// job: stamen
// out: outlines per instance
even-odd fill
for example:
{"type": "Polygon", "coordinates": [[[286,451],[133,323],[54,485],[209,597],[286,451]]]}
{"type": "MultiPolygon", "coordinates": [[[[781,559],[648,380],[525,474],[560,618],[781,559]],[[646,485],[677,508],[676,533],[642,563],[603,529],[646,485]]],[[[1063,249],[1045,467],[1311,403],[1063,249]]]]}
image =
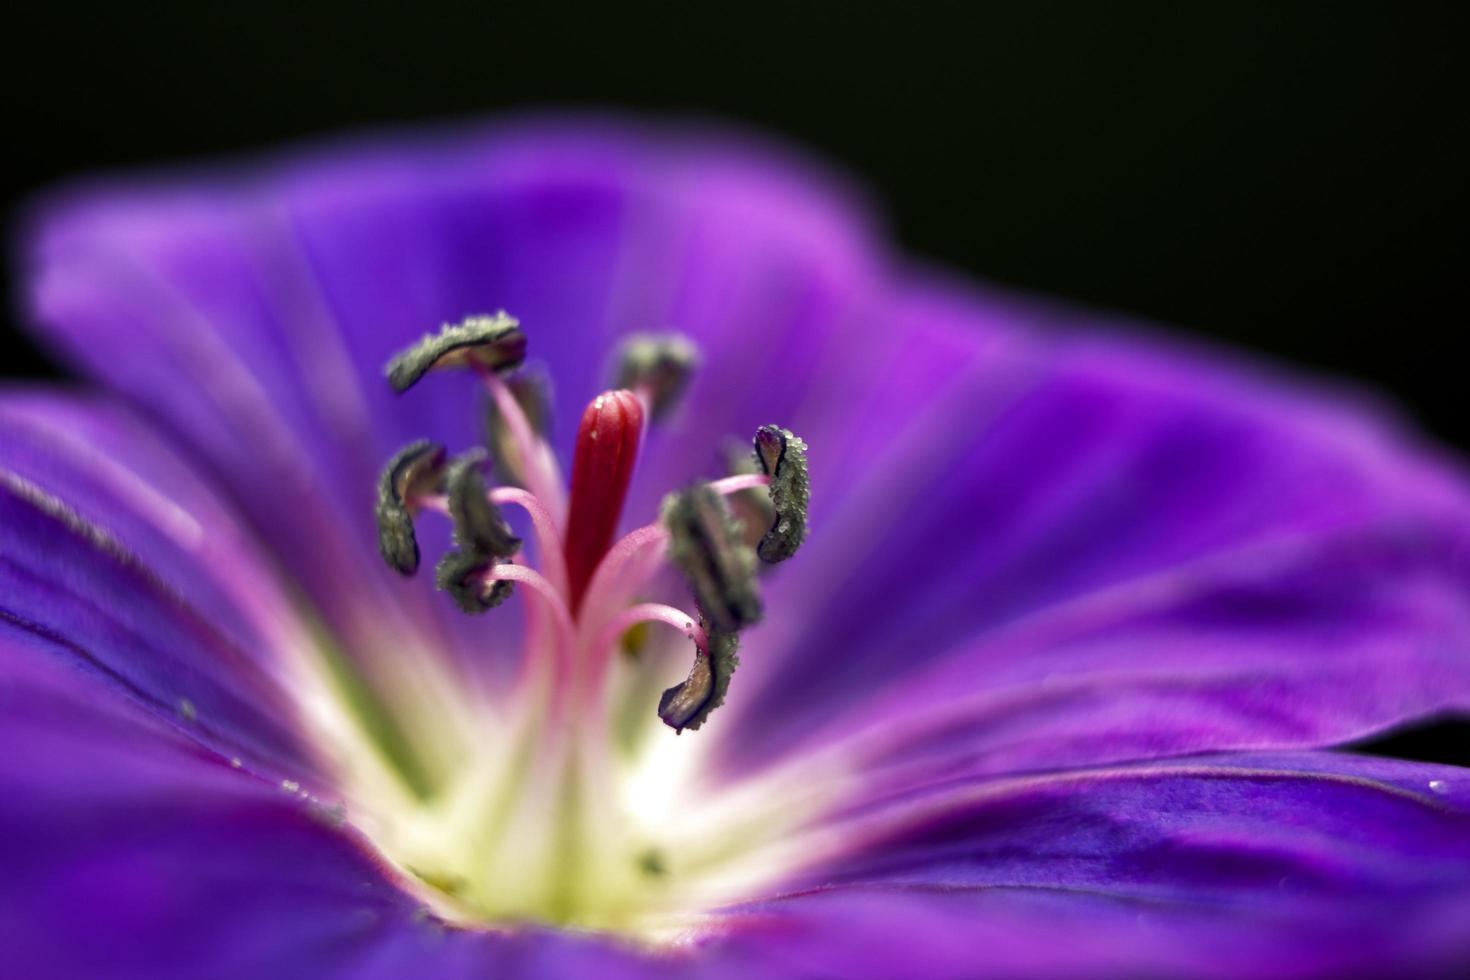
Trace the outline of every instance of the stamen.
{"type": "Polygon", "coordinates": [[[600,637],[594,645],[597,650],[610,650],[631,629],[642,624],[653,623],[662,623],[676,629],[695,643],[698,649],[706,649],[707,637],[705,629],[688,614],[676,608],[660,603],[647,602],[629,607],[614,617],[602,628],[600,637]]]}
{"type": "Polygon", "coordinates": [[[382,471],[377,488],[376,519],[380,552],[390,566],[407,577],[416,573],[420,562],[420,555],[413,524],[413,516],[423,504],[423,498],[435,492],[443,477],[446,452],[444,448],[427,440],[419,440],[406,446],[391,458],[382,471]]]}
{"type": "Polygon", "coordinates": [[[513,593],[510,578],[498,579],[492,575],[498,569],[495,557],[466,550],[455,549],[445,553],[436,567],[436,586],[449,593],[461,610],[470,614],[481,614],[499,605],[513,593]]]}
{"type": "Polygon", "coordinates": [[[805,443],[783,427],[764,425],[724,479],[689,487],[666,498],[658,520],[613,543],[647,421],[670,413],[699,359],[694,345],[678,335],[634,336],[620,349],[619,388],[603,393],[587,407],[578,426],[569,499],[545,434],[550,402],[545,379],[538,375],[507,376],[524,361],[527,341],[516,320],[502,314],[470,318],[401,352],[388,366],[389,381],[401,393],[434,368],[469,367],[482,377],[491,396],[486,449],[471,450],[446,465],[443,447],[417,442],[395,455],[380,479],[378,509],[381,551],[392,566],[409,575],[420,561],[412,520],[420,509],[433,508],[453,517],[455,546],[436,566],[436,582],[467,613],[482,613],[504,602],[518,581],[531,589],[527,640],[546,657],[526,661],[549,664],[550,719],[572,702],[588,710],[577,726],[596,729],[606,705],[606,679],[611,653],[630,630],[655,621],[679,630],[695,642],[696,656],[687,680],[663,692],[657,712],[674,730],[697,729],[724,700],[737,663],[738,631],[758,621],[763,611],[755,580],[757,556],[771,563],[790,557],[806,535],[809,492],[805,443]],[[631,603],[667,559],[685,576],[696,599],[698,618],[660,602],[631,603]],[[498,511],[501,504],[520,505],[530,517],[545,575],[525,566],[520,542],[498,511]],[[483,463],[494,458],[501,477],[521,486],[488,487],[483,463]],[[744,523],[732,512],[732,500],[748,518],[744,523]]]}
{"type": "Polygon", "coordinates": [[[756,459],[770,480],[768,492],[777,517],[756,548],[759,557],[768,564],[784,561],[795,553],[806,537],[810,490],[806,456],[807,444],[787,429],[774,425],[766,425],[758,429],[753,441],[756,459]]]}
{"type": "Polygon", "coordinates": [[[731,488],[727,498],[733,512],[742,523],[744,530],[743,539],[753,550],[776,520],[776,513],[766,489],[770,479],[764,476],[748,441],[733,438],[726,440],[722,448],[730,476],[712,483],[717,490],[727,487],[731,488]],[[758,485],[743,482],[750,477],[757,477],[762,481],[758,485]]]}
{"type": "Polygon", "coordinates": [[[658,712],[660,719],[677,732],[699,729],[715,709],[724,703],[731,677],[739,663],[737,633],[710,631],[704,644],[696,643],[696,656],[686,681],[664,691],[659,701],[658,712]]]}
{"type": "Polygon", "coordinates": [[[560,641],[557,645],[558,649],[564,651],[571,649],[574,641],[574,629],[570,614],[561,594],[546,578],[530,568],[520,565],[504,563],[492,566],[486,579],[509,589],[511,581],[523,583],[537,593],[551,610],[560,634],[560,641]]]}
{"type": "Polygon", "coordinates": [[[603,610],[618,604],[621,596],[630,595],[644,584],[645,576],[639,573],[652,565],[650,557],[662,562],[659,552],[666,547],[669,537],[668,529],[659,521],[630,531],[612,545],[598,566],[584,594],[582,605],[585,610],[603,610]]]}
{"type": "Polygon", "coordinates": [[[688,581],[701,611],[721,632],[734,632],[757,621],[761,614],[761,604],[754,577],[755,555],[742,539],[742,529],[723,497],[707,484],[699,484],[669,496],[662,507],[662,519],[669,532],[669,556],[688,581]]]}
{"type": "Polygon", "coordinates": [[[685,335],[670,334],[639,334],[628,337],[619,350],[615,387],[633,390],[649,405],[651,420],[662,421],[677,404],[699,363],[699,350],[685,335]]]}
{"type": "Polygon", "coordinates": [[[491,498],[480,467],[488,457],[486,451],[477,449],[461,454],[449,466],[446,478],[447,506],[454,523],[455,540],[466,550],[501,558],[510,558],[521,548],[521,540],[513,535],[491,498]]]}
{"type": "Polygon", "coordinates": [[[518,473],[525,486],[559,521],[565,510],[565,499],[560,470],[551,449],[538,433],[512,388],[515,378],[507,380],[494,371],[480,370],[481,375],[490,394],[498,424],[503,425],[504,437],[512,444],[518,473]]]}
{"type": "Polygon", "coordinates": [[[749,490],[768,487],[771,481],[769,477],[763,474],[751,473],[731,476],[710,482],[709,487],[717,493],[723,496],[729,496],[749,490]]]}
{"type": "MultiPolygon", "coordinates": [[[[656,552],[667,548],[670,540],[670,531],[661,519],[629,532],[612,545],[597,569],[586,591],[583,604],[590,608],[603,608],[616,602],[615,594],[634,594],[646,581],[640,570],[652,571],[655,566],[647,560],[656,552]]],[[[759,474],[746,474],[713,481],[707,485],[711,490],[735,500],[750,493],[753,488],[766,488],[769,478],[759,474]]],[[[748,549],[754,550],[755,541],[741,533],[748,549]]],[[[759,499],[767,504],[767,511],[771,513],[767,494],[762,493],[759,499]]]]}
{"type": "Polygon", "coordinates": [[[507,371],[518,367],[526,356],[527,340],[517,321],[502,311],[492,316],[471,316],[456,325],[444,325],[438,335],[426,335],[419,342],[395,355],[387,364],[386,373],[390,384],[400,395],[433,369],[474,366],[491,371],[507,371]]]}
{"type": "MultiPolygon", "coordinates": [[[[486,442],[491,453],[494,469],[502,483],[530,488],[529,470],[540,463],[540,459],[528,458],[528,454],[539,455],[534,449],[528,450],[516,426],[500,408],[496,398],[492,397],[488,405],[485,418],[486,442]]],[[[519,409],[534,444],[544,444],[551,427],[551,404],[550,381],[543,371],[528,368],[505,379],[503,384],[519,409]]]]}
{"type": "Polygon", "coordinates": [[[574,454],[570,503],[565,541],[565,553],[572,608],[575,613],[592,574],[612,542],[636,460],[643,426],[643,407],[637,398],[629,391],[619,390],[601,394],[588,406],[582,418],[574,454]]]}
{"type": "Polygon", "coordinates": [[[566,573],[562,543],[551,516],[534,495],[525,490],[515,487],[497,487],[490,491],[491,502],[495,504],[512,504],[522,507],[530,518],[536,536],[538,557],[547,570],[547,578],[561,595],[566,595],[566,573]]]}
{"type": "Polygon", "coordinates": [[[656,602],[646,602],[627,607],[610,617],[593,622],[583,621],[583,637],[594,640],[583,656],[587,665],[585,687],[586,696],[594,702],[602,689],[607,670],[610,665],[609,654],[620,647],[632,631],[639,631],[650,624],[661,623],[677,630],[695,643],[697,648],[704,649],[707,644],[706,630],[691,615],[677,608],[656,602]]]}

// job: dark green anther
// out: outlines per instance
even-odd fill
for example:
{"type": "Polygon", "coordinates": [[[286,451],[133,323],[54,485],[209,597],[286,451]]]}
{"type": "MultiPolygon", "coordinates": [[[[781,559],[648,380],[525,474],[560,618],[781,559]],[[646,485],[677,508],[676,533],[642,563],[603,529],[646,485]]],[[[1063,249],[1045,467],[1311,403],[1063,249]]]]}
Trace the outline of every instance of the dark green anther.
{"type": "Polygon", "coordinates": [[[667,496],[662,508],[662,519],[670,534],[669,557],[689,583],[701,612],[721,631],[734,632],[757,621],[761,614],[761,605],[754,575],[756,554],[742,540],[742,528],[723,498],[706,484],[699,484],[667,496]]]}
{"type": "Polygon", "coordinates": [[[438,492],[444,474],[445,448],[426,440],[420,440],[406,446],[391,458],[384,468],[378,481],[375,511],[380,551],[387,563],[403,575],[410,576],[416,572],[420,562],[420,554],[414,530],[413,517],[416,510],[415,498],[438,492]]]}
{"type": "Polygon", "coordinates": [[[676,406],[699,363],[699,352],[694,343],[681,334],[639,334],[628,337],[619,348],[617,373],[613,387],[647,392],[650,402],[650,412],[652,421],[661,421],[676,406]]]}
{"type": "MultiPolygon", "coordinates": [[[[697,651],[694,663],[685,682],[663,691],[658,708],[658,715],[664,723],[678,732],[700,729],[712,711],[724,703],[731,677],[738,664],[738,636],[734,633],[708,631],[708,651],[697,651]]],[[[702,624],[708,629],[708,621],[702,624]]]]}
{"type": "MultiPolygon", "coordinates": [[[[731,510],[743,526],[742,540],[752,549],[756,547],[767,531],[776,521],[776,513],[767,488],[757,487],[728,494],[726,498],[731,510]]],[[[751,450],[749,441],[731,437],[722,444],[726,475],[733,476],[761,474],[762,469],[751,450]]]]}
{"type": "Polygon", "coordinates": [[[758,429],[753,441],[756,460],[770,480],[768,491],[776,518],[757,546],[757,555],[767,563],[779,562],[793,556],[807,535],[807,517],[810,493],[806,443],[786,429],[775,425],[766,425],[758,429]]]}
{"type": "Polygon", "coordinates": [[[651,877],[662,877],[668,873],[667,865],[661,853],[658,849],[650,847],[641,852],[636,859],[637,867],[642,873],[651,877]]]}
{"type": "Polygon", "coordinates": [[[445,325],[437,335],[427,335],[418,342],[394,356],[386,367],[387,379],[396,392],[402,393],[419,381],[430,370],[449,367],[465,367],[475,365],[497,372],[513,370],[524,361],[528,341],[517,320],[501,311],[493,316],[472,316],[456,325],[445,325]]]}
{"type": "Polygon", "coordinates": [[[513,584],[508,581],[486,581],[485,577],[497,563],[495,557],[476,553],[470,550],[455,549],[446,553],[437,564],[435,577],[437,587],[449,593],[461,610],[470,614],[483,613],[499,605],[512,594],[513,584]]]}
{"type": "MultiPolygon", "coordinates": [[[[533,432],[544,439],[550,434],[552,419],[551,383],[544,371],[529,367],[506,379],[505,384],[520,407],[533,432]]],[[[526,487],[526,462],[520,458],[520,448],[493,398],[488,401],[486,416],[486,443],[490,452],[494,471],[502,484],[526,487]]]]}
{"type": "Polygon", "coordinates": [[[455,541],[467,551],[500,558],[510,558],[520,549],[521,541],[511,531],[495,504],[490,501],[482,467],[488,456],[484,449],[475,449],[459,455],[449,464],[445,479],[448,507],[453,520],[455,541]]]}

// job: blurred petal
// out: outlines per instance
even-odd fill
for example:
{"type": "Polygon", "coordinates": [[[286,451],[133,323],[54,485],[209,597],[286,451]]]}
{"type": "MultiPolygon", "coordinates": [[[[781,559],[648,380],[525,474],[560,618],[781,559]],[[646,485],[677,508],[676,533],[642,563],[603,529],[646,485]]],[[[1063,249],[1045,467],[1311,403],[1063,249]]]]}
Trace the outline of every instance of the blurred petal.
{"type": "MultiPolygon", "coordinates": [[[[742,728],[727,744],[732,764],[752,767],[806,744],[865,733],[861,757],[869,763],[1000,771],[1146,758],[1199,750],[1330,745],[1441,711],[1470,709],[1470,486],[1464,472],[1345,394],[1281,381],[1257,366],[1110,333],[1005,331],[994,322],[1024,323],[1026,311],[996,313],[990,299],[930,292],[902,307],[905,317],[975,324],[975,336],[989,339],[902,434],[879,443],[813,530],[798,570],[771,589],[767,620],[745,646],[789,653],[747,657],[725,720],[742,728]]],[[[814,499],[822,499],[823,471],[813,447],[814,499]]]]}
{"type": "MultiPolygon", "coordinates": [[[[520,316],[555,377],[563,421],[599,386],[613,339],[631,329],[682,329],[703,347],[705,368],[671,427],[656,432],[630,503],[630,520],[646,519],[661,492],[717,465],[719,438],[778,421],[812,443],[813,535],[801,557],[770,576],[768,618],[746,641],[738,691],[702,743],[729,769],[753,769],[808,749],[836,747],[839,780],[857,768],[862,790],[841,816],[868,846],[829,868],[821,890],[734,914],[714,968],[747,972],[955,974],[1117,963],[1117,972],[1331,971],[1394,963],[1435,970],[1467,955],[1465,819],[1457,771],[1350,762],[1261,760],[1259,773],[1216,762],[975,782],[975,777],[1217,750],[1328,745],[1436,712],[1470,709],[1470,511],[1464,474],[1349,397],[1031,303],[922,285],[901,293],[858,219],[801,166],[726,143],[585,125],[461,136],[453,146],[365,147],[276,165],[259,178],[206,177],[172,188],[74,194],[48,212],[34,245],[35,309],[50,337],[79,364],[148,409],[220,479],[354,655],[401,658],[410,640],[493,670],[509,660],[441,599],[380,566],[370,514],[375,469],[403,442],[426,435],[458,448],[477,439],[472,378],[444,376],[395,401],[379,374],[388,354],[441,322],[504,307],[520,316]]],[[[83,468],[56,490],[107,511],[77,523],[13,480],[1,501],[33,619],[7,618],[28,651],[49,644],[104,662],[162,717],[180,696],[258,756],[294,761],[292,737],[271,731],[278,693],[233,697],[222,668],[262,619],[217,575],[191,592],[187,557],[157,543],[134,499],[83,468]],[[133,569],[153,567],[199,616],[178,619],[133,569]],[[115,595],[161,631],[157,650],[96,597],[115,595]],[[114,568],[93,555],[114,538],[141,555],[114,568]],[[197,683],[201,701],[174,691],[180,677],[197,683]],[[202,644],[202,665],[175,663],[202,644]]],[[[401,973],[423,938],[392,931],[359,961],[401,973]]],[[[601,956],[602,946],[550,945],[545,956],[601,956]]],[[[441,954],[474,969],[458,937],[441,954]]],[[[437,525],[422,540],[432,556],[447,536],[437,525]]]]}
{"type": "Polygon", "coordinates": [[[325,800],[260,779],[193,745],[154,716],[116,697],[93,677],[69,671],[0,635],[0,781],[7,789],[0,810],[0,849],[6,872],[0,880],[0,941],[7,975],[32,977],[239,978],[306,978],[578,976],[645,977],[659,966],[610,942],[530,929],[511,935],[450,929],[425,913],[325,800]]]}
{"type": "Polygon", "coordinates": [[[305,655],[309,635],[274,582],[270,565],[224,503],[159,437],[127,411],[101,398],[11,391],[0,398],[0,635],[11,645],[102,678],[116,697],[130,699],[228,758],[235,755],[254,768],[300,780],[313,780],[316,763],[297,727],[298,692],[292,690],[291,658],[305,655]]]}
{"type": "Polygon", "coordinates": [[[828,865],[807,890],[735,911],[734,938],[710,943],[757,972],[768,967],[821,976],[1155,975],[1184,976],[1451,975],[1470,964],[1470,770],[1327,754],[1214,758],[953,785],[867,815],[866,838],[847,858],[828,865]]]}

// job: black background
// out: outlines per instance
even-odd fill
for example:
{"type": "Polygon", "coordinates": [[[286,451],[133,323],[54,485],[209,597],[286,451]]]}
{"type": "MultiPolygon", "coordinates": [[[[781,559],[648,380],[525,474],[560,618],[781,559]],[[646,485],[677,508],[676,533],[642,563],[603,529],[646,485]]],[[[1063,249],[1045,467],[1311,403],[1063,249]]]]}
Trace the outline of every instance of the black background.
{"type": "MultiPolygon", "coordinates": [[[[466,116],[510,108],[575,105],[733,118],[795,139],[870,182],[896,236],[910,250],[999,281],[1173,324],[1384,389],[1440,438],[1470,449],[1462,288],[1466,265],[1470,22],[1463,3],[878,4],[873,3],[510,5],[487,1],[461,5],[308,2],[275,10],[259,4],[115,4],[92,11],[53,4],[7,14],[7,210],[43,185],[76,173],[227,153],[354,126],[466,116]]],[[[1387,751],[1470,762],[1468,729],[1446,725],[1381,743],[1387,751]]],[[[3,375],[56,373],[15,331],[14,314],[0,334],[3,375]]]]}

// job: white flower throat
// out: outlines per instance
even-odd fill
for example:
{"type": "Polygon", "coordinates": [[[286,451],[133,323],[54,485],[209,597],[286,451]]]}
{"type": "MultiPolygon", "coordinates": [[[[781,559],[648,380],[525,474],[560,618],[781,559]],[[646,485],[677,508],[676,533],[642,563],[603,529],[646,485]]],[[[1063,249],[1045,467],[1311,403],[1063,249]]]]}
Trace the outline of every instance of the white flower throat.
{"type": "Polygon", "coordinates": [[[518,323],[502,313],[450,326],[399,354],[388,366],[388,380],[400,393],[440,367],[468,367],[482,378],[491,399],[487,446],[454,456],[428,440],[410,444],[388,461],[378,486],[379,547],[387,563],[404,575],[416,574],[421,559],[413,522],[436,513],[454,522],[453,547],[436,562],[435,581],[467,615],[489,614],[514,594],[523,602],[523,656],[511,692],[486,697],[428,651],[407,651],[368,683],[333,658],[321,685],[351,724],[336,726],[340,780],[350,819],[413,882],[434,914],[462,924],[558,923],[656,936],[682,927],[691,911],[743,896],[782,873],[783,861],[763,857],[817,805],[807,793],[711,786],[702,769],[700,737],[673,737],[703,727],[725,699],[736,666],[739,633],[762,615],[756,568],[791,556],[805,537],[808,490],[804,442],[779,426],[763,426],[727,477],[670,493],[655,521],[615,538],[646,424],[666,415],[689,380],[698,353],[683,337],[635,336],[622,349],[617,387],[594,398],[580,419],[569,489],[544,436],[548,409],[538,375],[520,369],[528,346],[518,323]],[[686,681],[664,690],[649,662],[669,646],[693,643],[694,661],[686,681]],[[673,566],[693,594],[693,609],[647,600],[673,566]],[[529,533],[523,543],[500,509],[523,512],[529,533]]]}

